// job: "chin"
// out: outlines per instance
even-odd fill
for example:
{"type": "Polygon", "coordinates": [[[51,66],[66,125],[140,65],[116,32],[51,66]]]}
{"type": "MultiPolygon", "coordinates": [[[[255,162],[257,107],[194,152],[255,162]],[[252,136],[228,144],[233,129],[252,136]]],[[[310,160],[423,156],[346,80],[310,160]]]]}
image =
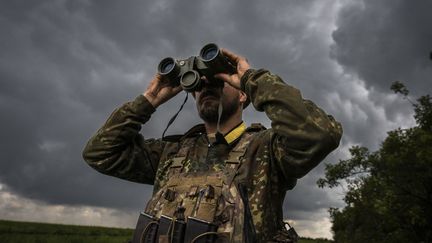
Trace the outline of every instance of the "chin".
{"type": "Polygon", "coordinates": [[[206,102],[202,104],[198,112],[200,117],[204,120],[209,122],[215,119],[216,119],[217,122],[218,112],[218,105],[214,105],[206,104],[208,102],[206,102]]]}

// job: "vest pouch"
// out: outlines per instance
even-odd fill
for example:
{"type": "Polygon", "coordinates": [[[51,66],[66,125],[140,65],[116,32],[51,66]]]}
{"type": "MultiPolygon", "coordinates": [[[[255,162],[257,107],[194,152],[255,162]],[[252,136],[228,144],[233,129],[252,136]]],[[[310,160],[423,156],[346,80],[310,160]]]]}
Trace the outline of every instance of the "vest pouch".
{"type": "Polygon", "coordinates": [[[192,217],[188,217],[187,219],[185,237],[185,241],[183,242],[191,243],[193,240],[193,243],[214,243],[217,237],[217,227],[216,225],[209,222],[192,217]]]}
{"type": "Polygon", "coordinates": [[[165,215],[162,215],[159,221],[159,230],[156,238],[158,239],[158,243],[183,243],[186,224],[183,220],[177,220],[173,221],[173,218],[169,217],[165,215]]]}
{"type": "Polygon", "coordinates": [[[173,216],[177,208],[179,203],[177,199],[178,195],[178,194],[175,188],[173,187],[171,187],[166,189],[162,196],[161,204],[162,206],[161,215],[165,215],[171,217],[173,216]]]}
{"type": "Polygon", "coordinates": [[[156,243],[158,228],[158,219],[146,213],[142,212],[141,212],[135,229],[132,241],[132,243],[156,243]]]}
{"type": "Polygon", "coordinates": [[[214,221],[214,219],[216,212],[216,203],[212,200],[207,201],[207,200],[203,198],[199,203],[198,208],[195,215],[197,216],[195,217],[205,221],[212,222],[214,221]]]}
{"type": "Polygon", "coordinates": [[[167,235],[169,234],[169,230],[171,226],[172,222],[172,218],[168,217],[169,216],[162,215],[159,220],[159,229],[157,234],[157,238],[161,238],[159,237],[163,235],[167,235]]]}
{"type": "Polygon", "coordinates": [[[186,226],[186,222],[183,220],[175,220],[173,229],[171,242],[174,243],[182,243],[184,242],[184,238],[186,226]]]}

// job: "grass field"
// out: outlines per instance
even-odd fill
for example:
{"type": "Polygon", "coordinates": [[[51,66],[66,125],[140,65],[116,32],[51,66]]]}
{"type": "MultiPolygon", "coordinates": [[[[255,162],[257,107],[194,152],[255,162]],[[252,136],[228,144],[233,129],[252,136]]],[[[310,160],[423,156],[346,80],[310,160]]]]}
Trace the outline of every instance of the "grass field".
{"type": "MultiPolygon", "coordinates": [[[[132,238],[133,229],[110,228],[104,227],[77,226],[54,224],[22,222],[0,220],[0,243],[125,243],[132,238]]],[[[331,242],[325,240],[301,239],[298,243],[326,243],[331,242]]]]}
{"type": "Polygon", "coordinates": [[[102,227],[78,226],[53,224],[39,223],[20,222],[0,220],[0,242],[3,243],[124,243],[131,239],[133,230],[131,229],[110,228],[102,227]]]}

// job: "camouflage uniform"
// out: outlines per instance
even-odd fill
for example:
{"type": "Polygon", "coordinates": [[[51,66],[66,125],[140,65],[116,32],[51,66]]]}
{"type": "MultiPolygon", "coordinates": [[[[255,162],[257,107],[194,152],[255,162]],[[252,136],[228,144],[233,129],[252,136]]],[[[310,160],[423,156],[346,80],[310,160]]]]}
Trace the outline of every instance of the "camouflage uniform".
{"type": "Polygon", "coordinates": [[[341,125],[313,103],[302,98],[299,90],[286,84],[277,76],[265,70],[254,70],[250,69],[244,75],[241,82],[242,90],[246,92],[256,110],[265,112],[271,121],[271,129],[262,129],[258,126],[252,126],[228,145],[212,144],[208,139],[204,125],[197,125],[182,136],[172,137],[169,141],[158,139],[144,139],[140,133],[141,125],[148,121],[151,115],[155,110],[142,94],[131,102],[125,104],[113,112],[105,124],[89,141],[83,153],[84,158],[90,166],[102,173],[136,182],[154,185],[154,196],[168,182],[170,170],[173,164],[173,158],[186,149],[186,160],[182,161],[183,172],[204,173],[221,170],[230,152],[243,138],[248,137],[248,146],[242,159],[242,165],[233,181],[246,187],[247,200],[251,215],[257,241],[262,242],[277,241],[284,233],[283,215],[282,206],[286,191],[294,187],[297,179],[305,175],[338,146],[342,133],[341,125]]]}

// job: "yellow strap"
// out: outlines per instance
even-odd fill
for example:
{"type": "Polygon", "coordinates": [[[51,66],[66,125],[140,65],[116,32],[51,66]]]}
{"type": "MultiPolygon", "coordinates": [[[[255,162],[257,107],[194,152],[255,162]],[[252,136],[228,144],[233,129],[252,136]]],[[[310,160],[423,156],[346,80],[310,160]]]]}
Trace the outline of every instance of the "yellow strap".
{"type": "Polygon", "coordinates": [[[225,139],[228,144],[230,144],[234,141],[241,136],[246,129],[246,125],[243,121],[242,123],[230,132],[224,136],[225,139]]]}

